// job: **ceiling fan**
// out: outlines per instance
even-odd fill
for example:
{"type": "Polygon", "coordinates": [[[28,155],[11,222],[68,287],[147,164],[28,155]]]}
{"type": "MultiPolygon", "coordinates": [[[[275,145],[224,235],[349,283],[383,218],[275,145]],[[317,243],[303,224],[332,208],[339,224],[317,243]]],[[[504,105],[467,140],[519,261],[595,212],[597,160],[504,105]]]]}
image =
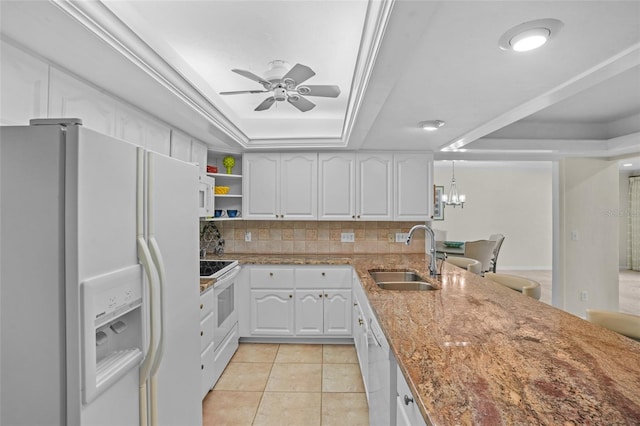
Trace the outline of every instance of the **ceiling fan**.
{"type": "Polygon", "coordinates": [[[336,97],[341,93],[339,87],[335,85],[303,85],[301,84],[316,74],[308,65],[296,64],[291,68],[287,62],[280,60],[276,60],[269,63],[269,70],[264,73],[265,79],[249,71],[238,69],[232,69],[233,72],[260,83],[266,90],[251,90],[220,92],[221,95],[265,93],[273,92],[273,95],[267,98],[255,108],[255,112],[269,109],[276,101],[286,101],[304,113],[317,106],[303,96],[336,97]]]}

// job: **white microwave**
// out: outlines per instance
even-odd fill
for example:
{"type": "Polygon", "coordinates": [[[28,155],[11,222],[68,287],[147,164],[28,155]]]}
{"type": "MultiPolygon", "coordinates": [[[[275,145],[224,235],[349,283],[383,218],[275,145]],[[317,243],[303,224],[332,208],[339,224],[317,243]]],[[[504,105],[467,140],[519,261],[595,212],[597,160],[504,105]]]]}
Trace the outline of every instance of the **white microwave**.
{"type": "Polygon", "coordinates": [[[203,175],[200,175],[199,179],[198,194],[198,200],[199,216],[203,217],[214,216],[214,195],[215,179],[211,177],[203,175]]]}

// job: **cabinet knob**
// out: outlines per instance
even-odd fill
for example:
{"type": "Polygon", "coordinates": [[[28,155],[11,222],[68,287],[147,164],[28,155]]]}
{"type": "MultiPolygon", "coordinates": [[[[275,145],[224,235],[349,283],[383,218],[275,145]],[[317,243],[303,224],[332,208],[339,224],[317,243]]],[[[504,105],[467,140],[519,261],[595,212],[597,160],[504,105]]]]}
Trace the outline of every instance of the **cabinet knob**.
{"type": "Polygon", "coordinates": [[[204,365],[201,365],[201,370],[205,369],[204,368],[204,365]]]}
{"type": "Polygon", "coordinates": [[[278,218],[279,217],[278,214],[275,214],[275,217],[278,218]]]}
{"type": "Polygon", "coordinates": [[[202,310],[204,305],[202,304],[200,304],[200,309],[202,310]]]}
{"type": "Polygon", "coordinates": [[[364,323],[365,322],[361,319],[363,318],[358,318],[358,322],[361,327],[364,323]]]}
{"type": "Polygon", "coordinates": [[[357,218],[360,219],[360,217],[362,216],[358,215],[357,218]]]}
{"type": "Polygon", "coordinates": [[[324,294],[324,297],[327,298],[328,296],[328,294],[324,294]]]}
{"type": "Polygon", "coordinates": [[[326,275],[325,272],[322,272],[321,275],[324,276],[326,275]]]}
{"type": "Polygon", "coordinates": [[[201,331],[200,336],[203,336],[203,331],[201,331]]]}
{"type": "Polygon", "coordinates": [[[358,306],[358,304],[356,303],[352,304],[355,306],[358,306]]]}
{"type": "Polygon", "coordinates": [[[289,297],[290,298],[294,297],[290,294],[289,297]]]}
{"type": "Polygon", "coordinates": [[[352,219],[355,219],[355,215],[352,215],[352,219]]]}
{"type": "Polygon", "coordinates": [[[272,271],[271,273],[270,271],[269,276],[273,276],[274,275],[272,271]]]}
{"type": "Polygon", "coordinates": [[[321,298],[324,296],[321,294],[319,294],[319,297],[321,298]]]}
{"type": "Polygon", "coordinates": [[[409,404],[414,402],[414,400],[415,399],[411,398],[405,394],[404,397],[404,401],[405,405],[409,405],[409,404]]]}

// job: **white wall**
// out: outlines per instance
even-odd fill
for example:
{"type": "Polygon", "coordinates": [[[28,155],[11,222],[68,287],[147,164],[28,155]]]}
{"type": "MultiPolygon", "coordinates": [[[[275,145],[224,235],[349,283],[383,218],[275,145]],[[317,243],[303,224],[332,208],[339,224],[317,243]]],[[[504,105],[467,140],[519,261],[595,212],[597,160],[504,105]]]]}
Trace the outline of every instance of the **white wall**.
{"type": "MultiPolygon", "coordinates": [[[[550,162],[456,162],[455,173],[459,191],[468,197],[464,207],[445,207],[444,212],[444,221],[433,221],[433,228],[447,230],[447,240],[456,241],[467,241],[487,238],[494,233],[501,233],[506,236],[498,258],[498,271],[512,269],[551,269],[552,261],[552,175],[550,162]]],[[[444,186],[445,194],[449,191],[451,176],[451,161],[436,162],[434,183],[439,186],[444,186]]]]}
{"type": "Polygon", "coordinates": [[[619,219],[619,265],[620,269],[629,269],[628,257],[629,231],[628,233],[629,217],[629,177],[634,173],[628,172],[620,173],[619,186],[619,208],[617,212],[619,219]]]}
{"type": "Polygon", "coordinates": [[[587,308],[597,308],[617,311],[619,303],[618,269],[619,265],[619,218],[617,212],[620,207],[619,185],[620,176],[617,162],[594,159],[565,159],[559,161],[558,174],[558,260],[554,268],[553,305],[585,318],[587,308]]]}

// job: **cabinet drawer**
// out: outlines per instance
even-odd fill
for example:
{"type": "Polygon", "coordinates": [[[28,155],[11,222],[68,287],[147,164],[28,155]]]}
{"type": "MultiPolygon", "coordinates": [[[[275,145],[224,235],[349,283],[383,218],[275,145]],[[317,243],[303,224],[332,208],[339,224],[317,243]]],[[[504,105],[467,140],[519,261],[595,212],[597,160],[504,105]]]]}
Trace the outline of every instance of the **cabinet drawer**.
{"type": "Polygon", "coordinates": [[[262,267],[253,267],[250,271],[250,276],[251,288],[287,288],[292,289],[294,285],[294,268],[262,267]]]}
{"type": "Polygon", "coordinates": [[[201,355],[201,395],[203,400],[209,391],[213,386],[215,378],[214,364],[215,356],[214,349],[214,345],[212,342],[205,350],[201,355]]]}
{"type": "Polygon", "coordinates": [[[211,287],[200,295],[200,303],[199,307],[200,315],[200,320],[204,319],[207,315],[213,311],[214,298],[213,287],[211,287]]]}
{"type": "Polygon", "coordinates": [[[330,267],[304,267],[296,268],[295,275],[296,288],[351,288],[351,269],[348,267],[330,267]]]}
{"type": "Polygon", "coordinates": [[[201,320],[200,325],[201,352],[205,350],[205,349],[213,340],[215,323],[214,322],[214,315],[210,312],[205,318],[201,320]]]}

